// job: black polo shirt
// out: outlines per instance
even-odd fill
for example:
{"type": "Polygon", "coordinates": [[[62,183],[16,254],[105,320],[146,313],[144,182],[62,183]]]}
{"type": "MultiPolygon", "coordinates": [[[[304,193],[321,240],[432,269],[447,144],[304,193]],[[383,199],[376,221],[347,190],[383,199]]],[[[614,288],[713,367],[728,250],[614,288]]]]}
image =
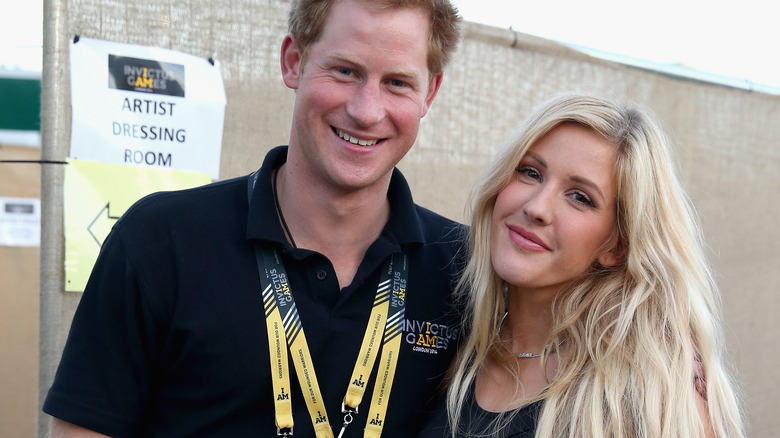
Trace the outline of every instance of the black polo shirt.
{"type": "MultiPolygon", "coordinates": [[[[392,214],[380,237],[370,246],[351,284],[340,291],[332,263],[320,253],[292,248],[286,241],[275,211],[270,178],[273,170],[286,161],[286,147],[275,148],[266,156],[249,209],[247,195],[247,176],[184,191],[157,193],[140,200],[118,221],[102,249],[76,313],[58,371],[42,410],[51,415],[110,436],[129,437],[227,436],[231,437],[276,436],[268,345],[254,245],[273,245],[280,248],[318,377],[329,419],[337,435],[344,417],[339,411],[367,324],[383,262],[391,254],[407,248],[409,259],[405,329],[382,436],[395,437],[413,436],[423,423],[456,348],[459,317],[453,306],[451,292],[459,270],[458,253],[463,236],[461,226],[415,204],[401,172],[394,170],[388,194],[392,214]]],[[[290,363],[295,436],[314,437],[310,417],[290,363]]],[[[361,438],[376,378],[375,366],[358,415],[344,436],[361,438]]]]}

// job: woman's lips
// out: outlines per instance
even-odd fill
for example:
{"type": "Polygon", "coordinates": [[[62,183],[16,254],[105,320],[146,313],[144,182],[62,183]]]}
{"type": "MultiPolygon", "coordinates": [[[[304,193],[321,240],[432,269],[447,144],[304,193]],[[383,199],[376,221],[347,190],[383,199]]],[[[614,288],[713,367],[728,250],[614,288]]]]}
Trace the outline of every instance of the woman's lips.
{"type": "Polygon", "coordinates": [[[520,246],[526,249],[539,252],[550,251],[551,249],[541,238],[534,233],[520,226],[508,225],[511,237],[514,242],[520,246]]]}

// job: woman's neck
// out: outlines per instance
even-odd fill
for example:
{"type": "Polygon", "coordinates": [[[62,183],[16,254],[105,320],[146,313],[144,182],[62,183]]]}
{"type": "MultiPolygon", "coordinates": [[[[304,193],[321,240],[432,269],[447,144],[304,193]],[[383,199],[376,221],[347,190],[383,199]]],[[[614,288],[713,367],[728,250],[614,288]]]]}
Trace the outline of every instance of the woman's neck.
{"type": "Polygon", "coordinates": [[[507,293],[507,312],[501,332],[501,339],[507,349],[514,353],[540,353],[544,348],[550,335],[553,325],[552,309],[553,295],[547,291],[531,290],[522,290],[509,286],[507,293]]]}

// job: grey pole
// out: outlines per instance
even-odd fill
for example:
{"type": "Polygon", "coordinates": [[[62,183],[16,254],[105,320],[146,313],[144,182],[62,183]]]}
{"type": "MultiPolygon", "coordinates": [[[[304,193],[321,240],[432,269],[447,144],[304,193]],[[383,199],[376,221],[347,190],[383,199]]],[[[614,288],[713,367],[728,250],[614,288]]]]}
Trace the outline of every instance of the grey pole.
{"type": "MultiPolygon", "coordinates": [[[[41,164],[41,234],[40,259],[40,310],[39,345],[38,438],[47,437],[49,426],[49,418],[39,410],[53,379],[74,310],[81,294],[64,293],[63,185],[65,170],[65,164],[41,164]]],[[[69,154],[70,125],[69,42],[67,31],[67,0],[44,0],[43,17],[43,50],[41,92],[41,127],[42,161],[64,161],[69,154]]]]}

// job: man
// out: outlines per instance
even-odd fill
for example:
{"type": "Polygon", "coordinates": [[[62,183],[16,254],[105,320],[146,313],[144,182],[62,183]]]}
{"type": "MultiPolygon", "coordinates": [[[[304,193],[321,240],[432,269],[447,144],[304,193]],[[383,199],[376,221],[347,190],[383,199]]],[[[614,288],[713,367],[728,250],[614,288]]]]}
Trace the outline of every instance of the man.
{"type": "Polygon", "coordinates": [[[289,146],[271,150],[258,173],[186,191],[152,195],[138,202],[118,223],[107,239],[77,311],[58,372],[43,409],[54,418],[53,436],[305,436],[413,436],[422,424],[455,349],[457,316],[450,303],[460,231],[455,223],[413,204],[409,189],[395,166],[414,143],[419,125],[441,86],[443,69],[457,42],[459,18],[449,0],[304,0],[293,2],[289,33],[282,43],[281,62],[284,83],[297,91],[289,146]]]}

